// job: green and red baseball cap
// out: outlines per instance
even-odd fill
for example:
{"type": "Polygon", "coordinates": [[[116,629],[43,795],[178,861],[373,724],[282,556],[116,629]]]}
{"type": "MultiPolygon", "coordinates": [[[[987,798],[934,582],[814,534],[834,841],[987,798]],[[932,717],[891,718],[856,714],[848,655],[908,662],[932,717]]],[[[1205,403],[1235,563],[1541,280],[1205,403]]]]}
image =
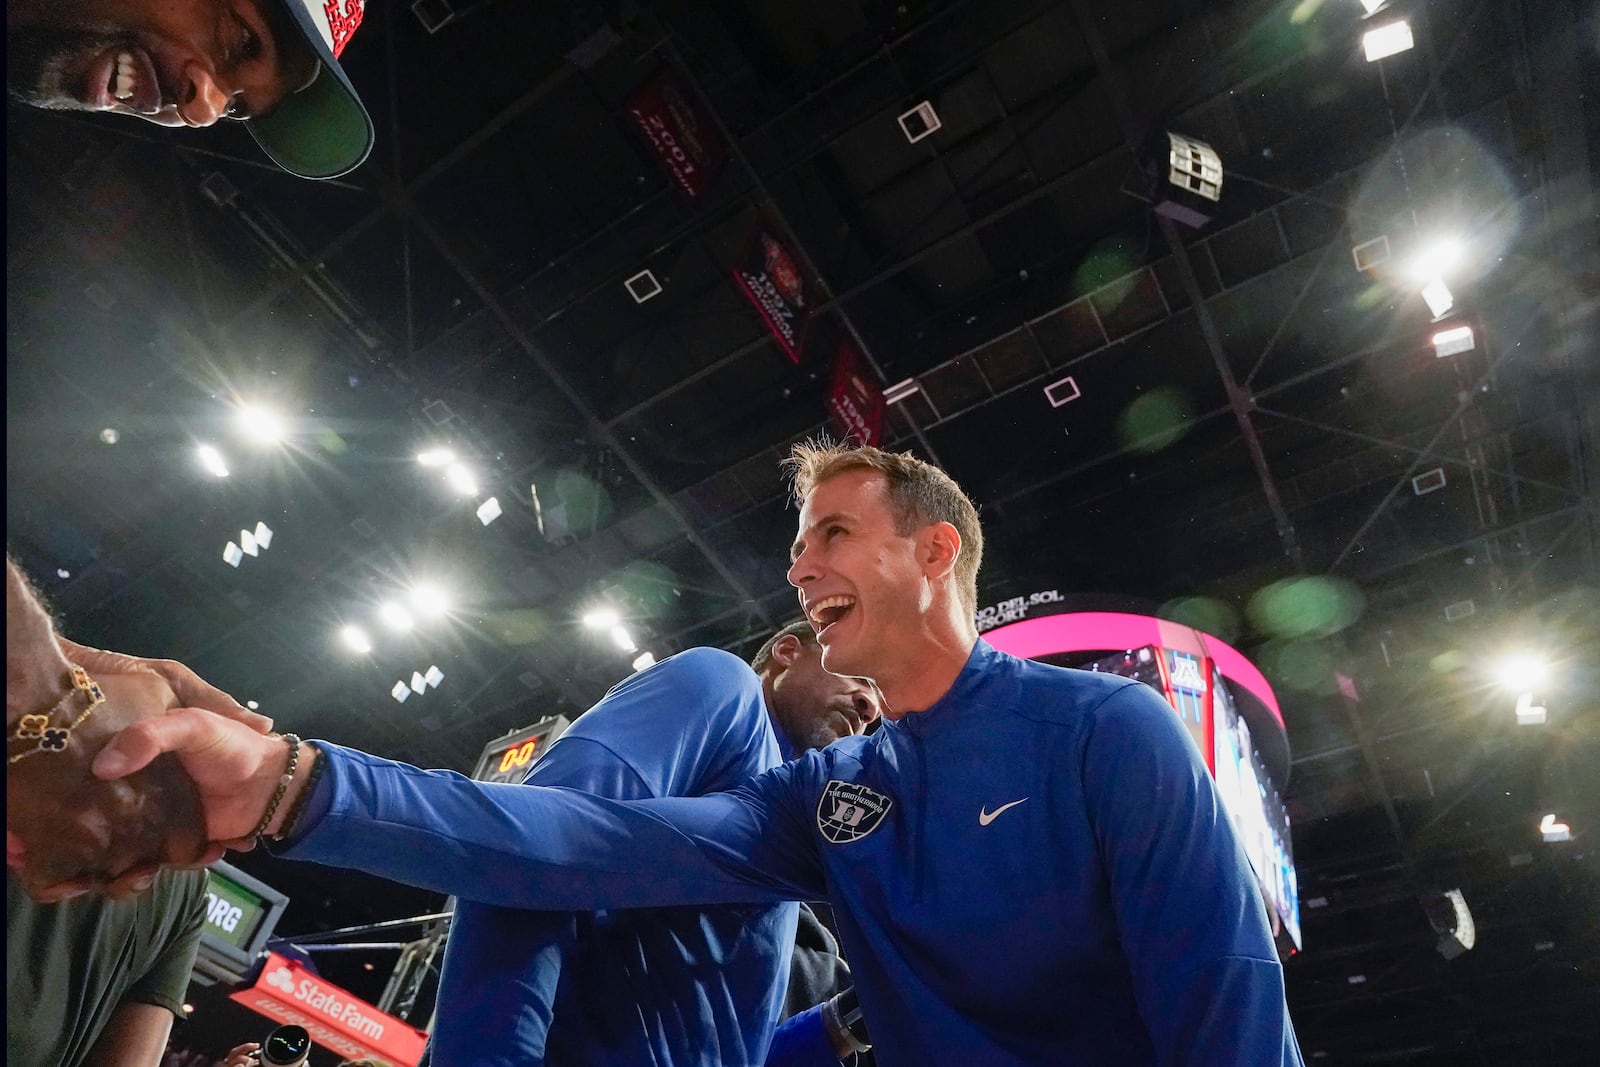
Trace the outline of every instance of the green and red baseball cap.
{"type": "Polygon", "coordinates": [[[335,178],[352,171],[366,159],[374,143],[374,125],[352,84],[337,60],[363,19],[366,0],[272,0],[281,4],[319,61],[320,70],[308,86],[285,97],[270,113],[244,122],[266,154],[283,169],[298,176],[315,179],[335,178]]]}

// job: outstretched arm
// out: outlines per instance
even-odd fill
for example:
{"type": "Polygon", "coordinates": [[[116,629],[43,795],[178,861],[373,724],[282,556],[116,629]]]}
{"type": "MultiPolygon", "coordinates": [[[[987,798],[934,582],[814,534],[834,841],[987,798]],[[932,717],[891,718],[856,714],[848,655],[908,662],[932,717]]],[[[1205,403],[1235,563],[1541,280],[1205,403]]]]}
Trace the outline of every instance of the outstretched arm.
{"type": "MultiPolygon", "coordinates": [[[[818,898],[824,894],[819,860],[807,831],[807,813],[789,797],[793,764],[770,771],[741,790],[708,796],[618,803],[564,789],[474,782],[453,772],[427,771],[319,742],[302,746],[301,766],[266,832],[277,833],[316,761],[328,760],[327,772],[283,856],[358,869],[406,884],[503,906],[573,910],[711,903],[749,903],[818,898]]],[[[211,839],[235,842],[249,833],[263,814],[285,767],[285,744],[201,711],[179,709],[159,719],[134,724],[108,745],[95,764],[95,773],[109,779],[138,768],[163,751],[176,754],[199,787],[211,839]]]]}

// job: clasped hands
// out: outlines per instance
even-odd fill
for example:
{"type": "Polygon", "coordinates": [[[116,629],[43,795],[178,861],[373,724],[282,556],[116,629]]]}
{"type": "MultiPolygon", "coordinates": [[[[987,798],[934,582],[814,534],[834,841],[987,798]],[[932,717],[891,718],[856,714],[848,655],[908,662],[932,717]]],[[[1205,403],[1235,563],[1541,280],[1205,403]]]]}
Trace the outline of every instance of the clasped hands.
{"type": "Polygon", "coordinates": [[[274,775],[270,756],[284,747],[265,736],[273,724],[174,661],[144,659],[88,648],[60,639],[66,659],[85,668],[103,688],[107,702],[76,728],[65,751],[43,753],[7,767],[7,864],[33,899],[48,903],[91,891],[119,898],[146,889],[160,866],[203,867],[219,858],[227,847],[248,848],[245,837],[260,811],[242,816],[260,789],[245,789],[259,778],[274,775]],[[232,810],[198,784],[189,765],[204,766],[203,776],[240,794],[232,810]]]}

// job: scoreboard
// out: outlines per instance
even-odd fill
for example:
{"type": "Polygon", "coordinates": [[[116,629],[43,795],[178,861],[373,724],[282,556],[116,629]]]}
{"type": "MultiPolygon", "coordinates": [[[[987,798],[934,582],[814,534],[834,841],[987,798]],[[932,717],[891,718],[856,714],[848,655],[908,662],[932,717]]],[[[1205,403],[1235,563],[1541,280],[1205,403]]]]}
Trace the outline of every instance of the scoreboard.
{"type": "Polygon", "coordinates": [[[471,776],[475,781],[521,784],[532,765],[545,751],[572,724],[564,715],[547,716],[531,725],[510,732],[490,742],[483,751],[471,776]]]}

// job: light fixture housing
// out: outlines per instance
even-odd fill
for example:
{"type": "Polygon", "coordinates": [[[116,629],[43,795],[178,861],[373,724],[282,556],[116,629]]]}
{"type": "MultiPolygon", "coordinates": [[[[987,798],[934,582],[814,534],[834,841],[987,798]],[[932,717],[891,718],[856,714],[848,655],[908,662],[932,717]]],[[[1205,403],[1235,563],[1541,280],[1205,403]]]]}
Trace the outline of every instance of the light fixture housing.
{"type": "Polygon", "coordinates": [[[1435,278],[1422,286],[1421,295],[1436,320],[1449,313],[1454,306],[1454,298],[1452,292],[1442,278],[1435,278]]]}
{"type": "Polygon", "coordinates": [[[1395,22],[1384,24],[1364,33],[1362,39],[1363,51],[1368,62],[1374,62],[1412,49],[1415,43],[1410,25],[1406,20],[1402,19],[1395,22]]]}
{"type": "Polygon", "coordinates": [[[1475,333],[1470,325],[1461,324],[1450,326],[1434,332],[1430,339],[1436,358],[1443,358],[1474,350],[1476,346],[1475,333]]]}

